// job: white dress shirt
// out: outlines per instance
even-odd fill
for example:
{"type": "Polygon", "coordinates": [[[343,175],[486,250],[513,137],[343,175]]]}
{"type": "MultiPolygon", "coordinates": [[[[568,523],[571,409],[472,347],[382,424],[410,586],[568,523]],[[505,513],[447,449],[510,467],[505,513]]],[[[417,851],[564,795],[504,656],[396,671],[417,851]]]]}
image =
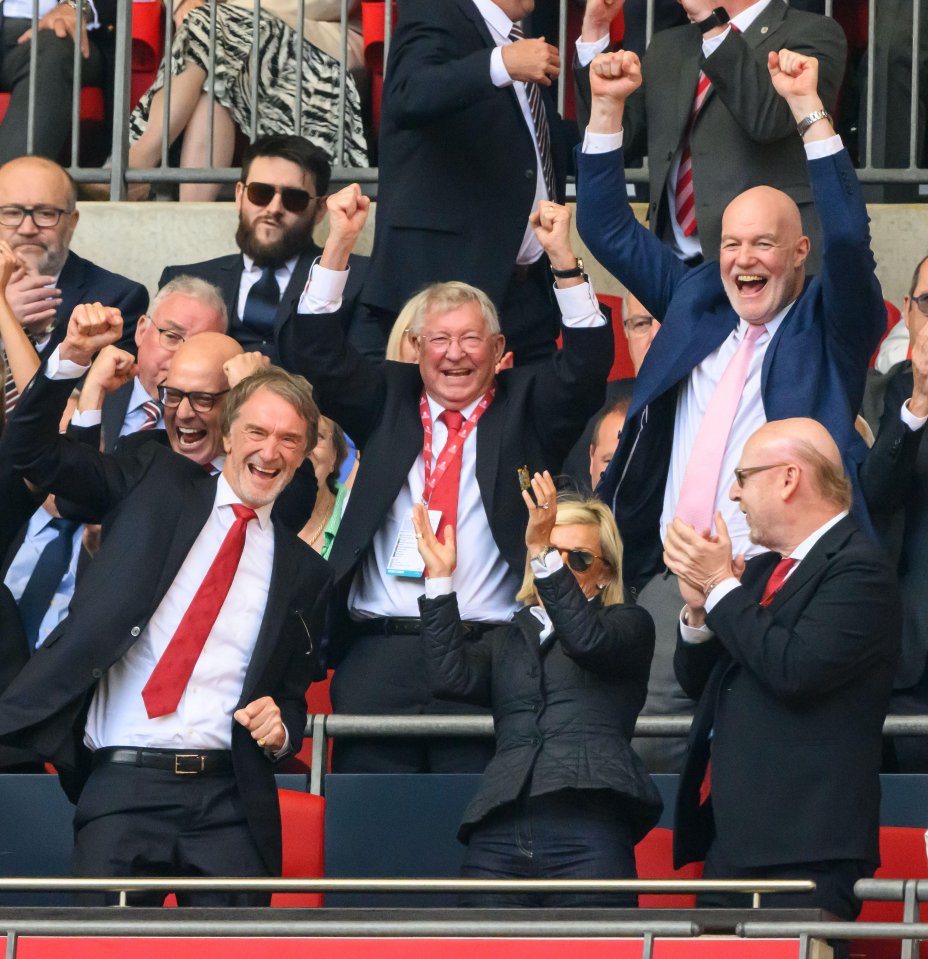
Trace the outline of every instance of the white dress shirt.
{"type": "Polygon", "coordinates": [[[231,505],[240,502],[223,476],[219,476],[213,509],[167,592],[131,649],[105,673],[95,692],[87,719],[84,742],[92,749],[114,746],[154,747],[176,749],[230,749],[233,712],[238,704],[267,605],[274,549],[274,532],[270,517],[272,504],[256,509],[257,519],[248,522],[244,549],[230,589],[175,712],[152,719],[148,717],[142,697],[143,690],[194,597],[235,519],[231,505]]]}
{"type": "MultiPolygon", "coordinates": [[[[23,542],[8,568],[4,581],[16,601],[19,602],[33,572],[36,564],[46,545],[58,536],[58,531],[48,526],[54,517],[41,505],[33,514],[29,521],[23,542]]],[[[75,587],[77,566],[81,547],[84,526],[79,524],[72,537],[72,546],[70,563],[40,624],[37,636],[36,647],[40,646],[51,632],[67,614],[70,601],[75,587]]]]}
{"type": "MultiPolygon", "coordinates": [[[[548,195],[538,143],[524,82],[512,80],[503,62],[502,48],[513,42],[508,38],[514,23],[493,0],[472,0],[484,20],[497,49],[491,52],[490,79],[497,88],[512,86],[518,100],[524,119],[533,141],[536,155],[536,189],[531,211],[537,210],[540,200],[557,199],[548,195]]],[[[519,265],[533,263],[541,257],[543,250],[531,226],[527,225],[516,261],[519,265]]]]}

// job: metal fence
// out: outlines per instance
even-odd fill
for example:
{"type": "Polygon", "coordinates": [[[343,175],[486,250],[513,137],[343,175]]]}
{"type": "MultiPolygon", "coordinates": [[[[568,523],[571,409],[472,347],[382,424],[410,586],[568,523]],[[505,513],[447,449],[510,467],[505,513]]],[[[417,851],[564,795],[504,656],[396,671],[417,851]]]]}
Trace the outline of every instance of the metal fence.
{"type": "MultiPolygon", "coordinates": [[[[928,24],[924,24],[919,4],[911,0],[880,0],[866,0],[869,17],[867,37],[855,39],[850,53],[857,66],[848,71],[844,106],[855,114],[841,129],[852,139],[859,135],[860,178],[867,183],[919,183],[928,171],[922,166],[926,111],[922,107],[922,68],[928,68],[928,24]],[[848,107],[848,90],[855,90],[863,108],[848,107]]],[[[72,96],[70,170],[78,182],[107,180],[113,199],[125,199],[127,183],[231,183],[238,177],[238,167],[172,167],[167,122],[171,104],[171,69],[165,69],[164,130],[159,166],[128,169],[128,161],[133,0],[116,0],[113,119],[109,169],[80,166],[80,82],[83,62],[77,40],[74,45],[74,87],[72,96]]],[[[350,166],[345,161],[345,124],[351,15],[359,10],[363,0],[340,0],[340,64],[337,101],[338,120],[333,175],[335,185],[356,179],[376,189],[377,168],[350,166]]],[[[213,109],[217,97],[213,76],[215,64],[217,0],[207,0],[210,17],[210,57],[207,84],[207,157],[212,160],[215,142],[213,109]]],[[[577,0],[559,0],[558,17],[560,54],[564,67],[557,93],[559,110],[563,111],[572,55],[567,42],[569,9],[577,0]]],[[[258,79],[261,54],[257,43],[251,43],[251,95],[255,104],[249,129],[241,131],[253,141],[262,105],[258,102],[258,79]]],[[[394,14],[392,2],[370,5],[383,20],[382,64],[388,69],[394,14]]],[[[164,48],[168,57],[175,35],[172,9],[164,7],[164,48]]],[[[28,153],[41,118],[32,95],[28,119],[28,153]]],[[[297,48],[308,42],[304,34],[305,0],[297,0],[297,48]]],[[[42,68],[35,43],[31,50],[29,85],[33,94],[37,77],[42,68]]],[[[646,0],[646,35],[649,40],[655,23],[655,0],[646,0]]],[[[851,0],[845,7],[860,25],[865,0],[851,0]]],[[[647,168],[628,171],[630,181],[647,182],[647,168]]],[[[257,37],[261,3],[256,0],[252,14],[253,31],[257,37]]],[[[295,117],[300,117],[304,92],[297,83],[295,117]]],[[[39,23],[39,0],[33,0],[32,24],[34,33],[39,23]]],[[[369,70],[357,71],[360,87],[370,82],[369,70]]],[[[80,2],[77,6],[78,37],[85,15],[80,2]]],[[[820,6],[830,16],[834,0],[825,0],[820,6]]]]}

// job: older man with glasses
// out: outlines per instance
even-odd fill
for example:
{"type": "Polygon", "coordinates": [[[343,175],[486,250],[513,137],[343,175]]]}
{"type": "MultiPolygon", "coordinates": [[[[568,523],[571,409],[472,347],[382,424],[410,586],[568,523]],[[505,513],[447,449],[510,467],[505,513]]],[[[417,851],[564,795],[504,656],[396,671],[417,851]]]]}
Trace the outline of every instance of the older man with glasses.
{"type": "Polygon", "coordinates": [[[228,323],[225,306],[220,291],[208,283],[195,277],[181,276],[164,286],[154,298],[150,311],[139,319],[134,338],[137,349],[136,373],[128,381],[120,374],[128,355],[115,347],[102,351],[87,375],[72,427],[96,427],[102,422],[104,450],[111,453],[122,435],[163,427],[163,409],[159,391],[176,352],[188,339],[202,332],[226,333],[228,323]]]}
{"type": "MultiPolygon", "coordinates": [[[[230,319],[229,333],[248,351],[258,350],[277,362],[276,334],[284,320],[294,310],[308,279],[310,267],[322,251],[313,241],[313,230],[325,214],[324,194],[328,188],[331,170],[326,154],[303,137],[291,135],[275,135],[258,139],[243,155],[241,179],[236,185],[236,205],[240,217],[235,239],[240,252],[197,263],[165,267],[158,285],[162,286],[179,275],[198,276],[220,288],[230,319]]],[[[355,268],[349,296],[359,287],[364,271],[355,268]]]]}
{"type": "MultiPolygon", "coordinates": [[[[14,159],[0,167],[0,240],[7,241],[24,265],[10,280],[6,293],[11,309],[33,340],[41,357],[46,355],[64,339],[69,317],[78,303],[97,301],[120,310],[124,323],[120,346],[131,350],[136,321],[148,305],[148,293],[141,284],[102,268],[70,251],[70,243],[79,220],[75,185],[66,171],[53,161],[35,155],[14,159]]],[[[6,389],[7,410],[15,403],[15,391],[9,382],[6,389]]]]}

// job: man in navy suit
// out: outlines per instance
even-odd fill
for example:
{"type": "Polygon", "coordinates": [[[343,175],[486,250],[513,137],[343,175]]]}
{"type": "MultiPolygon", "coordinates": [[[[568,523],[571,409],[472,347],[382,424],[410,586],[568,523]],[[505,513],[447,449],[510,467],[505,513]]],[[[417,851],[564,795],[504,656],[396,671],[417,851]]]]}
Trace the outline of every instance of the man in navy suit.
{"type": "MultiPolygon", "coordinates": [[[[222,429],[227,455],[220,476],[210,476],[201,465],[151,441],[132,454],[110,456],[57,434],[57,419],[75,380],[99,348],[119,337],[119,313],[96,305],[80,308],[70,320],[68,336],[30,383],[0,445],[0,453],[38,485],[93,504],[105,500],[108,530],[101,549],[74,593],[67,618],[34,654],[0,699],[0,739],[30,748],[55,762],[72,799],[76,801],[74,870],[77,875],[268,876],[281,872],[280,818],[272,764],[299,747],[305,722],[305,691],[316,670],[316,651],[331,575],[325,562],[270,515],[273,503],[315,442],[318,414],[307,382],[274,368],[247,377],[230,392],[223,409],[222,429]]],[[[179,893],[181,903],[204,905],[267,904],[266,894],[179,893]]]]}
{"type": "MultiPolygon", "coordinates": [[[[662,574],[662,535],[694,489],[687,467],[705,456],[714,440],[721,440],[705,484],[711,487],[697,526],[709,526],[714,509],[722,510],[738,553],[754,554],[742,516],[726,498],[727,482],[748,436],[766,421],[796,416],[812,417],[824,425],[837,443],[853,483],[866,448],[853,426],[862,399],[868,360],[885,326],[885,312],[870,245],[866,210],[853,169],[818,95],[818,71],[816,59],[783,50],[767,59],[772,84],[788,105],[805,144],[813,193],[824,231],[822,274],[807,278],[804,264],[810,248],[795,204],[783,192],[758,186],[738,196],[724,212],[720,261],[689,268],[636,221],[626,198],[621,149],[624,102],[642,80],[637,56],[623,51],[598,57],[591,67],[593,110],[579,162],[578,226],[591,251],[663,323],[641,367],[618,449],[598,488],[598,494],[613,507],[625,544],[625,577],[630,589],[656,618],[657,644],[646,713],[680,713],[693,708],[672,677],[671,660],[675,615],[675,585],[662,574]],[[746,361],[738,404],[719,417],[712,401],[723,381],[732,382],[738,357],[746,361]]],[[[673,769],[681,754],[663,747],[652,768],[673,769]]],[[[867,516],[858,496],[858,516],[867,516]]]]}
{"type": "MultiPolygon", "coordinates": [[[[744,565],[733,553],[725,522],[717,513],[718,537],[705,537],[675,517],[666,538],[665,562],[677,575],[685,605],[680,615],[675,664],[681,683],[698,702],[675,812],[674,866],[705,859],[705,879],[813,879],[815,892],[776,895],[768,905],[823,908],[841,919],[854,920],[861,906],[852,889],[857,879],[872,876],[879,862],[880,772],[883,727],[899,653],[901,603],[896,577],[885,555],[849,515],[851,491],[836,444],[821,423],[799,418],[765,424],[748,439],[728,494],[745,516],[751,540],[764,551],[744,565]]],[[[701,897],[701,904],[734,906],[745,897],[727,893],[701,897]]]]}
{"type": "Polygon", "coordinates": [[[27,156],[12,160],[0,167],[0,239],[6,240],[25,264],[25,269],[14,274],[6,290],[6,295],[14,314],[31,335],[41,356],[47,355],[64,338],[70,316],[78,303],[97,302],[119,309],[123,317],[123,331],[120,345],[131,350],[136,322],[148,305],[148,293],[141,284],[102,268],[70,251],[70,243],[79,219],[74,182],[65,170],[53,161],[38,156],[27,156]]]}

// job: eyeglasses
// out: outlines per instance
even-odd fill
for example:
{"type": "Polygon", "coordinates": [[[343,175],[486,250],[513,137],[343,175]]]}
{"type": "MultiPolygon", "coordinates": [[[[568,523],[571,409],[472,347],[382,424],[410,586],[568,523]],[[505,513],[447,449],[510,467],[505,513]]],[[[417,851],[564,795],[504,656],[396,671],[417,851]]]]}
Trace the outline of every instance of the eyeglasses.
{"type": "Polygon", "coordinates": [[[31,218],[35,226],[40,229],[57,226],[62,215],[71,215],[73,211],[50,206],[28,207],[17,205],[0,206],[0,225],[7,227],[19,227],[27,216],[31,218]]]}
{"type": "Polygon", "coordinates": [[[199,391],[187,392],[171,387],[159,386],[159,394],[162,404],[167,408],[177,408],[185,397],[194,411],[203,413],[211,411],[219,397],[229,392],[228,389],[214,393],[199,391]]]}
{"type": "Polygon", "coordinates": [[[163,348],[172,352],[176,351],[186,340],[185,336],[176,330],[158,327],[149,316],[152,327],[157,330],[160,344],[163,348]]]}
{"type": "Polygon", "coordinates": [[[734,473],[739,488],[743,488],[746,477],[754,473],[760,472],[779,467],[790,465],[785,463],[778,463],[774,464],[742,468],[735,468],[734,473]]]}
{"type": "Polygon", "coordinates": [[[574,549],[567,549],[554,546],[556,548],[569,567],[576,572],[586,572],[592,565],[595,559],[599,559],[607,566],[610,564],[603,557],[588,550],[576,548],[574,549]]]}
{"type": "Polygon", "coordinates": [[[915,303],[919,310],[922,314],[928,316],[928,291],[918,296],[911,297],[911,302],[915,303]]]}
{"type": "Polygon", "coordinates": [[[654,320],[654,318],[648,315],[638,315],[634,316],[630,316],[623,321],[627,333],[631,336],[642,337],[650,334],[654,320]]]}
{"type": "Polygon", "coordinates": [[[472,333],[466,333],[459,336],[452,336],[442,333],[433,334],[418,334],[417,339],[429,349],[437,354],[444,354],[449,350],[453,341],[457,341],[461,349],[469,355],[478,351],[490,337],[472,333]]]}
{"type": "Polygon", "coordinates": [[[286,211],[296,214],[306,210],[310,201],[318,199],[318,197],[312,197],[306,190],[290,187],[275,187],[274,185],[260,182],[251,182],[245,185],[245,192],[249,201],[254,205],[263,207],[269,205],[273,200],[275,195],[280,195],[282,205],[286,211]]]}

